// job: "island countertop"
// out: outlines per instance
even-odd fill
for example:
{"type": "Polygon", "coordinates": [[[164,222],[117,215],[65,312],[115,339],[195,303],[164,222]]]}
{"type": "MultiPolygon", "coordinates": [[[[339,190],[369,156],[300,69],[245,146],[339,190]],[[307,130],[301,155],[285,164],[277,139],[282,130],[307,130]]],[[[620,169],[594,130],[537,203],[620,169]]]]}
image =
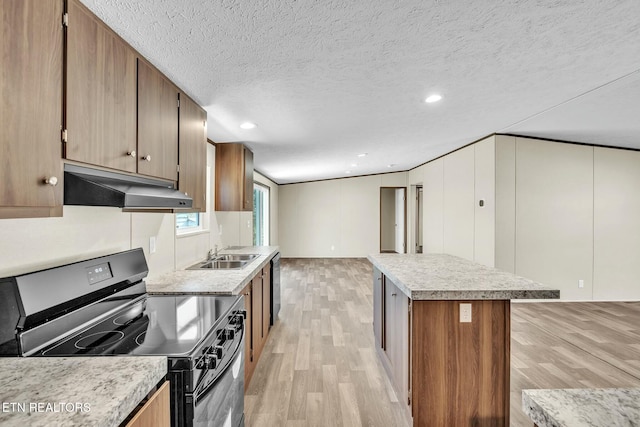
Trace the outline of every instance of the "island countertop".
{"type": "Polygon", "coordinates": [[[249,246],[239,249],[229,249],[221,250],[219,254],[256,254],[261,255],[253,260],[243,268],[239,269],[219,270],[215,269],[199,270],[180,270],[162,275],[155,278],[146,278],[146,289],[149,294],[169,295],[174,294],[227,295],[238,295],[246,285],[275,255],[279,250],[279,246],[249,246]]]}
{"type": "Polygon", "coordinates": [[[522,394],[523,410],[539,427],[565,427],[640,426],[640,388],[615,388],[613,389],[555,389],[523,390],[522,394]]]}
{"type": "Polygon", "coordinates": [[[137,406],[167,374],[167,358],[154,356],[118,357],[54,357],[0,358],[0,398],[2,402],[2,409],[0,413],[0,425],[21,427],[58,426],[81,427],[88,426],[105,427],[118,426],[134,411],[137,406]]]}
{"type": "Polygon", "coordinates": [[[559,290],[548,288],[534,281],[506,272],[478,264],[455,256],[444,254],[390,254],[385,253],[368,255],[369,261],[394,283],[405,295],[413,300],[499,300],[522,299],[550,299],[559,298],[560,294],[559,290]]]}

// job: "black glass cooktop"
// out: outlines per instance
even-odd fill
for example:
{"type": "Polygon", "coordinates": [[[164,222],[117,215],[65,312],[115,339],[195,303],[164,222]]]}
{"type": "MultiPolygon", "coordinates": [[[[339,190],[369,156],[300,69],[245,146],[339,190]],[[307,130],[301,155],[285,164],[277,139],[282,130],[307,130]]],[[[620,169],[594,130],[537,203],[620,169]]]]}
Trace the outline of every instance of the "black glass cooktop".
{"type": "Polygon", "coordinates": [[[108,318],[42,351],[42,356],[87,355],[146,355],[189,356],[208,333],[215,328],[220,318],[228,312],[238,297],[231,296],[147,296],[123,308],[108,318]]]}

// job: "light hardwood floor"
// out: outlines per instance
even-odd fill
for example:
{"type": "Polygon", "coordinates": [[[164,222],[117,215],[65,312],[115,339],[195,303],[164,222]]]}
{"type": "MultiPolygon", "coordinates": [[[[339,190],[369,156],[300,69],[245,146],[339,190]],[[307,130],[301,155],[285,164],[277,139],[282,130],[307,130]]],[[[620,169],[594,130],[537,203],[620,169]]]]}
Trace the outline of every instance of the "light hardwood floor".
{"type": "MultiPolygon", "coordinates": [[[[375,352],[372,327],[372,268],[365,259],[282,259],[282,306],[279,319],[273,327],[245,397],[246,426],[410,426],[402,404],[398,402],[375,352]]],[[[521,411],[521,389],[527,388],[640,387],[640,303],[513,303],[512,309],[511,390],[511,426],[532,426],[531,422],[521,411]]]]}

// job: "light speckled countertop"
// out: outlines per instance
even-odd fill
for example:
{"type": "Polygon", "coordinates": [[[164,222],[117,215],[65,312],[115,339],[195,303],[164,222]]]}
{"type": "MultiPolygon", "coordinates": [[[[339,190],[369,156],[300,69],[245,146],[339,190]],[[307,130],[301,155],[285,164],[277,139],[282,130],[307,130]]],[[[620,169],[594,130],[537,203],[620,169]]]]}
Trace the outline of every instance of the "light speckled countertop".
{"type": "Polygon", "coordinates": [[[626,389],[557,389],[523,390],[522,394],[523,408],[524,412],[540,427],[625,427],[640,426],[640,388],[626,389]]]}
{"type": "Polygon", "coordinates": [[[488,267],[452,255],[442,254],[385,254],[369,254],[368,259],[406,295],[413,300],[474,300],[491,299],[496,300],[519,299],[548,299],[559,298],[560,292],[543,286],[536,282],[513,274],[488,267]]]}
{"type": "Polygon", "coordinates": [[[137,406],[167,374],[167,357],[116,357],[58,357],[0,358],[0,425],[25,427],[50,426],[104,427],[120,425],[137,406]]]}
{"type": "Polygon", "coordinates": [[[258,246],[256,247],[245,247],[241,249],[229,249],[221,250],[219,254],[259,254],[260,256],[241,269],[233,270],[181,270],[165,274],[155,278],[146,279],[146,286],[148,294],[200,294],[223,295],[237,295],[258,271],[262,269],[279,250],[279,246],[258,246]]]}

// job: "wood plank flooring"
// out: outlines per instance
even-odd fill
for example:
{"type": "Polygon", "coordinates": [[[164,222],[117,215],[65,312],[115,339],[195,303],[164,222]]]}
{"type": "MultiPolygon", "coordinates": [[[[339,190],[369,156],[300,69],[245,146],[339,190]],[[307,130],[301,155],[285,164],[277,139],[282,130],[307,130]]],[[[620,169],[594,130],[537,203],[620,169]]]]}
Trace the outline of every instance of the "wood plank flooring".
{"type": "MultiPolygon", "coordinates": [[[[279,319],[273,327],[245,397],[246,426],[409,426],[410,422],[402,405],[398,401],[374,349],[372,322],[372,268],[365,259],[283,259],[281,266],[282,306],[279,319]]],[[[526,388],[640,387],[640,303],[513,303],[512,309],[511,388],[511,426],[532,426],[521,410],[521,389],[526,388]]]]}

